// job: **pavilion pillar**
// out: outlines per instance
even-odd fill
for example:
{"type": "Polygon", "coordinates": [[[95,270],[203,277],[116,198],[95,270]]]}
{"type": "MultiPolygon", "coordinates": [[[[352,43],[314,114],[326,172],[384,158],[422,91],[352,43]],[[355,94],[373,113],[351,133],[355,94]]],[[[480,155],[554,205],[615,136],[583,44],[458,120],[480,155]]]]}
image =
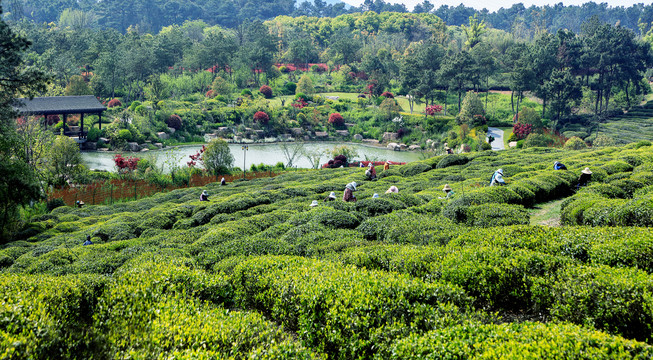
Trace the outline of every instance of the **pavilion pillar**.
{"type": "Polygon", "coordinates": [[[64,113],[63,116],[63,126],[62,128],[64,136],[65,134],[66,123],[67,117],[67,113],[64,113]]]}
{"type": "Polygon", "coordinates": [[[81,113],[80,116],[80,124],[81,124],[79,136],[80,139],[84,137],[83,135],[84,133],[84,113],[81,113]]]}
{"type": "Polygon", "coordinates": [[[101,130],[102,119],[102,115],[101,111],[98,115],[99,119],[99,123],[98,121],[99,126],[99,130],[101,130]]]}

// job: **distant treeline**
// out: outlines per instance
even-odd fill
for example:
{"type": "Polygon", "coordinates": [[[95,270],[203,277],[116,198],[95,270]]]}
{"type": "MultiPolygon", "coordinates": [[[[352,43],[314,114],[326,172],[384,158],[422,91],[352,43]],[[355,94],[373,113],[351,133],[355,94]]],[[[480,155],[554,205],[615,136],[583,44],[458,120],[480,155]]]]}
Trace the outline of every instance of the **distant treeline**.
{"type": "MultiPolygon", "coordinates": [[[[371,11],[378,13],[385,12],[409,13],[405,5],[388,3],[381,0],[367,0],[359,7],[351,7],[343,3],[329,4],[322,0],[305,1],[283,0],[140,0],[107,0],[103,1],[81,0],[10,0],[3,3],[6,18],[16,21],[25,19],[40,23],[53,23],[87,27],[112,28],[124,33],[131,26],[145,32],[157,32],[164,27],[194,20],[201,20],[210,25],[234,28],[246,20],[268,20],[281,15],[300,16],[333,17],[344,14],[371,11]]],[[[581,23],[595,15],[602,22],[621,25],[644,35],[650,28],[653,21],[653,5],[638,4],[628,7],[610,7],[605,3],[598,4],[591,2],[578,6],[565,6],[561,3],[551,6],[532,6],[527,8],[521,3],[493,12],[485,10],[478,11],[471,7],[443,5],[436,9],[433,3],[425,0],[413,9],[413,13],[434,13],[448,25],[460,25],[467,24],[469,17],[477,14],[489,27],[515,33],[519,36],[526,36],[537,33],[544,29],[554,32],[563,29],[579,32],[581,23]]]]}

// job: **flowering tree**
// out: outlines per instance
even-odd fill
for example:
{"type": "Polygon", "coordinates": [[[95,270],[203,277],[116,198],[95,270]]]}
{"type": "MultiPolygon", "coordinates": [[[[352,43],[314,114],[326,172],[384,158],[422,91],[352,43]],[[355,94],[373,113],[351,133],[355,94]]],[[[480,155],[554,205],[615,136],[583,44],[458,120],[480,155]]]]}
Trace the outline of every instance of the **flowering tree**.
{"type": "Polygon", "coordinates": [[[137,168],[137,164],[140,159],[135,157],[124,157],[120,154],[116,154],[114,157],[114,162],[119,174],[131,173],[137,168]]]}
{"type": "Polygon", "coordinates": [[[344,125],[344,119],[341,114],[337,113],[333,113],[329,116],[328,121],[329,123],[337,127],[340,126],[344,125]]]}
{"type": "Polygon", "coordinates": [[[255,113],[253,117],[254,121],[265,125],[269,122],[269,115],[266,113],[262,111],[259,111],[255,113]]]}
{"type": "Polygon", "coordinates": [[[203,145],[201,149],[195,154],[193,155],[189,155],[189,156],[191,160],[186,164],[190,167],[188,168],[192,168],[196,165],[197,165],[198,160],[203,166],[203,160],[202,155],[206,149],[206,145],[203,145]]]}
{"type": "Polygon", "coordinates": [[[304,99],[304,98],[299,97],[301,98],[296,99],[291,105],[293,107],[298,108],[296,109],[301,109],[308,105],[308,104],[304,99]]]}

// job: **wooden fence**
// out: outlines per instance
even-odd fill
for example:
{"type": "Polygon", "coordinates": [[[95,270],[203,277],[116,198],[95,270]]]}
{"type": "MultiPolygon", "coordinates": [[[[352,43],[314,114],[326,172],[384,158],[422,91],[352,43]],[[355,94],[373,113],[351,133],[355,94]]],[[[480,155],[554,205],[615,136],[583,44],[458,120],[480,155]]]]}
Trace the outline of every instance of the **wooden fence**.
{"type": "MultiPolygon", "coordinates": [[[[48,194],[48,200],[59,198],[63,200],[66,205],[70,206],[74,206],[77,200],[82,201],[87,205],[106,204],[112,204],[117,201],[132,200],[150,196],[157,193],[171,191],[176,189],[201,186],[218,182],[223,176],[227,183],[237,179],[242,179],[242,174],[236,175],[230,175],[208,176],[196,174],[191,177],[187,185],[157,185],[144,180],[115,179],[107,181],[96,182],[86,185],[78,185],[62,189],[56,189],[48,194]]],[[[277,172],[265,171],[263,172],[250,172],[246,173],[246,179],[253,179],[277,176],[283,172],[277,172]]]]}

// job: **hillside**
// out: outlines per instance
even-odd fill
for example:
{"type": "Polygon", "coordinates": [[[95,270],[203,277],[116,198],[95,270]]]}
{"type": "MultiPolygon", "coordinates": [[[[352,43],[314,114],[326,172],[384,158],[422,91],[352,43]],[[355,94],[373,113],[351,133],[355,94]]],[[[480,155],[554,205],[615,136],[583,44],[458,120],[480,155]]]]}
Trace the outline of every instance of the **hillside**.
{"type": "Polygon", "coordinates": [[[618,143],[627,143],[635,141],[653,139],[653,100],[646,103],[646,104],[631,108],[626,114],[608,119],[607,123],[602,123],[599,134],[604,134],[612,138],[618,143]]]}
{"type": "Polygon", "coordinates": [[[202,188],[182,189],[112,206],[60,207],[33,220],[20,236],[0,249],[0,320],[1,358],[337,358],[415,359],[420,358],[523,358],[612,359],[651,358],[653,353],[653,236],[649,228],[653,213],[653,145],[641,141],[624,147],[569,151],[546,148],[441,156],[379,172],[378,181],[366,181],[363,169],[328,169],[288,173],[272,178],[207,186],[211,202],[197,201],[202,188]],[[562,198],[562,227],[529,226],[529,207],[562,198]],[[358,182],[357,203],[342,202],[343,186],[352,181],[358,182]],[[576,179],[586,166],[593,172],[591,185],[575,192],[576,179]],[[496,168],[503,168],[507,187],[488,187],[488,181],[496,168]],[[450,184],[456,194],[451,199],[440,199],[444,184],[450,184]],[[563,162],[570,171],[552,171],[555,160],[563,162]],[[336,192],[337,201],[322,202],[331,191],[336,192]],[[384,194],[392,184],[399,188],[399,194],[384,194]],[[88,234],[94,244],[81,245],[88,234]]]}

